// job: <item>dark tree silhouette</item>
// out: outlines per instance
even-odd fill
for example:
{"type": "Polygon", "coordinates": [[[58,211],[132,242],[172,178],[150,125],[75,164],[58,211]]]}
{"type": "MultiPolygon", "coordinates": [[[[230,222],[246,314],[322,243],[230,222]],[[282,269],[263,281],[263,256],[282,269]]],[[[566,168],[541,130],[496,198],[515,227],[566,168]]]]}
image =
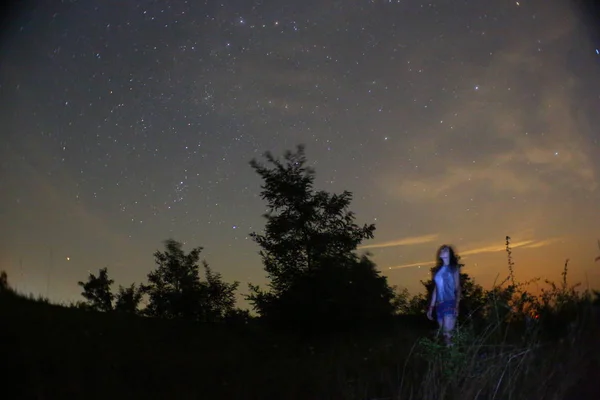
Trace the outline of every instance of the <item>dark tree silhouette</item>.
{"type": "Polygon", "coordinates": [[[360,324],[368,319],[374,320],[393,315],[394,309],[394,292],[388,285],[385,277],[381,276],[367,256],[360,258],[354,253],[362,240],[373,238],[374,224],[359,226],[355,223],[354,213],[348,210],[353,195],[346,191],[339,195],[313,190],[315,171],[306,165],[304,146],[300,145],[295,153],[286,150],[283,161],[274,158],[269,152],[264,154],[269,167],[252,160],[250,164],[263,180],[261,196],[267,203],[265,234],[251,233],[251,237],[261,248],[260,254],[269,280],[269,291],[264,291],[251,284],[249,299],[255,309],[261,316],[281,323],[304,326],[316,323],[321,327],[328,324],[341,326],[350,323],[360,324]]]}
{"type": "Polygon", "coordinates": [[[223,282],[221,274],[213,272],[207,263],[203,260],[203,267],[205,272],[206,282],[202,282],[202,287],[205,294],[202,298],[204,302],[203,315],[205,321],[215,321],[222,320],[228,317],[233,318],[241,317],[244,314],[235,308],[235,292],[240,284],[236,282],[230,284],[223,282]]]}
{"type": "Polygon", "coordinates": [[[91,273],[89,274],[87,282],[78,281],[78,285],[83,288],[82,296],[86,299],[86,304],[89,309],[97,311],[113,311],[113,302],[114,296],[111,290],[111,285],[115,282],[108,277],[107,267],[99,270],[99,273],[97,277],[91,273]]]}
{"type": "Polygon", "coordinates": [[[166,251],[162,252],[158,251],[154,254],[158,268],[148,274],[148,284],[143,287],[144,292],[149,295],[149,302],[145,311],[146,315],[165,318],[181,318],[205,322],[210,322],[220,320],[235,308],[235,291],[238,285],[237,281],[231,284],[223,282],[220,274],[213,272],[205,262],[203,264],[206,281],[200,281],[200,274],[199,260],[202,247],[196,247],[187,254],[183,251],[181,243],[168,238],[165,242],[166,251]]]}
{"type": "Polygon", "coordinates": [[[118,312],[128,313],[133,314],[137,314],[139,311],[139,306],[141,302],[143,294],[143,288],[140,286],[136,286],[136,284],[131,284],[131,286],[127,287],[120,286],[116,295],[114,310],[118,312]]]}
{"type": "Polygon", "coordinates": [[[115,311],[135,314],[139,313],[139,307],[143,294],[143,290],[141,286],[132,285],[128,287],[119,286],[118,292],[114,295],[111,288],[115,280],[109,279],[107,268],[99,269],[99,273],[97,277],[93,274],[89,274],[87,282],[77,282],[84,290],[81,294],[87,300],[83,302],[74,303],[74,307],[89,310],[108,312],[115,311]]]}
{"type": "MultiPolygon", "coordinates": [[[[460,272],[461,292],[461,298],[459,308],[459,319],[463,320],[467,319],[478,320],[482,317],[486,311],[487,298],[488,294],[486,290],[480,285],[475,282],[471,276],[466,273],[460,272]]],[[[435,284],[431,277],[429,280],[421,282],[425,289],[425,294],[420,294],[416,295],[411,299],[409,308],[411,313],[425,313],[430,301],[431,296],[435,284]]],[[[461,269],[465,264],[460,264],[461,269]]]]}
{"type": "Polygon", "coordinates": [[[395,293],[394,298],[395,309],[397,313],[402,315],[409,314],[410,306],[410,302],[411,298],[410,293],[407,288],[400,289],[396,287],[392,287],[395,293]]]}
{"type": "Polygon", "coordinates": [[[158,251],[154,254],[157,269],[148,274],[148,284],[144,286],[144,292],[149,295],[149,303],[145,311],[148,315],[166,318],[178,318],[197,319],[200,301],[199,255],[203,248],[197,247],[193,249],[186,255],[182,248],[182,244],[171,239],[165,241],[166,250],[162,252],[158,251]]]}
{"type": "MultiPolygon", "coordinates": [[[[428,298],[426,293],[419,293],[413,296],[409,293],[408,289],[405,288],[400,291],[396,293],[396,307],[398,314],[403,315],[424,315],[427,307],[428,298]]],[[[425,281],[421,281],[421,284],[425,285],[425,281]]]]}
{"type": "Polygon", "coordinates": [[[3,292],[11,290],[8,282],[7,274],[5,271],[1,271],[0,274],[0,292],[3,292]]]}
{"type": "Polygon", "coordinates": [[[461,280],[462,292],[460,306],[460,319],[470,318],[476,320],[480,320],[486,312],[486,307],[488,302],[487,295],[488,292],[480,285],[476,283],[472,277],[466,273],[460,273],[461,280]]]}

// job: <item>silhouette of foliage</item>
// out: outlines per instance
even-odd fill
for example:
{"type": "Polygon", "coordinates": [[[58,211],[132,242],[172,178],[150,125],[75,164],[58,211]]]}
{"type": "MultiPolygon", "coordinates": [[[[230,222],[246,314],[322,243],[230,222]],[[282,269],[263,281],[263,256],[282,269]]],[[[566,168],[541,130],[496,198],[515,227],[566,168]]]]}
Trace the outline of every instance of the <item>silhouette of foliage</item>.
{"type": "Polygon", "coordinates": [[[461,299],[459,307],[459,319],[470,318],[474,320],[479,320],[484,316],[486,309],[487,299],[486,295],[487,291],[480,285],[476,283],[472,277],[466,273],[460,273],[461,285],[461,299]]]}
{"type": "MultiPolygon", "coordinates": [[[[421,315],[425,316],[428,304],[428,297],[426,291],[425,293],[421,292],[411,296],[407,289],[404,289],[401,293],[397,294],[397,303],[398,301],[397,311],[399,314],[406,315],[421,315]]],[[[424,280],[420,283],[424,285],[424,280]]]]}
{"type": "MultiPolygon", "coordinates": [[[[482,318],[486,310],[487,298],[488,294],[481,285],[477,284],[469,274],[460,271],[461,294],[459,308],[459,319],[463,319],[468,318],[477,320],[482,318]]],[[[424,313],[429,303],[428,297],[430,297],[435,285],[433,279],[434,268],[431,268],[431,278],[426,281],[421,281],[427,295],[421,294],[416,295],[411,299],[409,308],[411,313],[424,313]]],[[[456,257],[459,263],[459,268],[463,268],[464,264],[460,263],[460,257],[457,253],[456,257]]]]}
{"type": "Polygon", "coordinates": [[[307,325],[313,323],[346,325],[351,321],[357,324],[366,319],[376,319],[394,314],[394,293],[366,255],[359,259],[355,252],[362,240],[373,238],[374,224],[360,226],[355,223],[354,213],[348,210],[352,197],[351,192],[345,191],[341,194],[330,194],[324,191],[314,191],[315,171],[306,165],[304,146],[299,145],[296,152],[286,151],[283,161],[274,158],[270,152],[264,153],[269,166],[265,166],[253,159],[250,164],[263,180],[261,196],[267,203],[265,234],[251,233],[251,237],[261,248],[260,254],[270,283],[268,292],[251,284],[248,299],[261,316],[284,324],[307,325]]]}
{"type": "Polygon", "coordinates": [[[97,311],[113,311],[113,302],[114,296],[111,290],[111,285],[115,282],[108,277],[107,267],[99,270],[98,277],[91,273],[89,274],[87,282],[78,281],[78,285],[83,288],[82,296],[86,299],[86,304],[89,309],[97,311]]]}
{"type": "Polygon", "coordinates": [[[143,296],[143,288],[140,286],[136,286],[136,284],[132,284],[128,287],[119,286],[118,292],[116,295],[114,310],[120,312],[134,314],[138,313],[140,304],[143,296]]]}
{"type": "Polygon", "coordinates": [[[207,281],[200,281],[200,271],[199,260],[202,247],[194,248],[187,254],[182,250],[182,243],[169,239],[164,242],[166,248],[164,252],[157,251],[154,255],[157,269],[148,274],[148,284],[143,286],[143,290],[149,297],[149,303],[145,310],[146,315],[165,318],[180,318],[205,322],[211,322],[221,320],[235,308],[235,292],[238,286],[238,281],[230,284],[222,281],[221,275],[212,271],[206,262],[202,263],[207,281]]]}
{"type": "Polygon", "coordinates": [[[9,287],[8,279],[6,271],[1,271],[0,274],[0,292],[5,292],[10,290],[10,285],[9,287]]]}
{"type": "Polygon", "coordinates": [[[232,325],[245,325],[250,323],[254,318],[250,313],[250,311],[246,309],[241,309],[236,307],[226,312],[223,318],[224,321],[231,326],[232,325]]]}
{"type": "Polygon", "coordinates": [[[239,284],[237,281],[231,284],[223,282],[221,274],[213,272],[207,263],[203,260],[203,266],[205,274],[206,282],[202,282],[202,287],[205,294],[203,297],[204,303],[204,320],[211,321],[221,320],[227,317],[242,316],[235,308],[235,292],[239,284]]]}
{"type": "Polygon", "coordinates": [[[84,290],[81,294],[87,300],[84,302],[77,302],[72,305],[73,307],[86,310],[102,311],[104,312],[115,311],[135,314],[139,313],[139,306],[141,302],[143,294],[143,290],[141,286],[132,285],[128,287],[124,287],[120,285],[117,293],[114,295],[111,288],[115,281],[109,278],[107,267],[99,270],[98,277],[91,273],[89,274],[87,282],[77,282],[84,290]]]}
{"type": "Polygon", "coordinates": [[[395,293],[393,302],[394,302],[395,309],[398,314],[410,314],[410,299],[411,301],[410,293],[407,288],[399,289],[397,287],[393,287],[395,293]]]}
{"type": "Polygon", "coordinates": [[[200,290],[199,265],[199,257],[202,247],[197,247],[193,249],[186,255],[182,248],[182,244],[169,238],[165,243],[165,252],[156,251],[154,255],[158,268],[148,274],[149,284],[144,286],[145,293],[149,295],[149,303],[145,311],[149,315],[157,317],[170,318],[179,317],[183,318],[196,319],[200,302],[199,294],[200,290]]]}

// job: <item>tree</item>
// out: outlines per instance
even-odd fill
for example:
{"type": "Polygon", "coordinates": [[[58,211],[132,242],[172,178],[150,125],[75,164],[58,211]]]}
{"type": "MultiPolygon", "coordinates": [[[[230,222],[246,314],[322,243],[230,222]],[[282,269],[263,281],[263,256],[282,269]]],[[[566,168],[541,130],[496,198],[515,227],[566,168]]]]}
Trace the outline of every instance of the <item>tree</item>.
{"type": "Polygon", "coordinates": [[[162,252],[158,251],[154,254],[157,269],[148,274],[148,284],[143,286],[144,293],[149,294],[149,303],[145,311],[150,316],[166,318],[181,318],[205,322],[210,322],[220,320],[235,307],[235,291],[239,283],[228,284],[222,281],[221,275],[212,271],[206,262],[202,263],[207,281],[201,281],[199,262],[202,247],[193,248],[187,255],[183,250],[181,243],[169,238],[165,243],[166,250],[162,252]]]}
{"type": "Polygon", "coordinates": [[[139,312],[139,305],[143,295],[143,291],[141,285],[139,287],[134,284],[128,287],[119,286],[118,293],[114,295],[111,288],[115,280],[109,279],[107,268],[99,269],[99,273],[97,277],[90,272],[87,282],[77,282],[84,290],[81,294],[87,300],[84,302],[78,302],[73,305],[74,307],[89,310],[109,312],[107,311],[115,311],[136,314],[139,312]]]}
{"type": "Polygon", "coordinates": [[[140,286],[136,286],[136,284],[132,284],[128,287],[119,286],[118,292],[116,296],[115,304],[114,309],[119,312],[125,313],[136,314],[139,312],[139,305],[141,302],[143,294],[143,289],[140,284],[140,286]]]}
{"type": "Polygon", "coordinates": [[[204,302],[203,316],[204,320],[212,322],[222,320],[228,317],[235,318],[241,317],[244,314],[238,312],[235,307],[235,292],[239,286],[239,282],[227,283],[222,280],[221,274],[213,272],[207,263],[203,260],[203,267],[205,272],[206,282],[203,282],[203,288],[206,294],[203,298],[204,302]]]}
{"type": "Polygon", "coordinates": [[[186,255],[182,248],[182,244],[171,239],[165,241],[166,250],[162,252],[158,251],[153,254],[158,268],[148,274],[149,284],[144,286],[144,292],[149,295],[149,303],[146,309],[147,314],[158,317],[169,318],[175,318],[179,317],[193,319],[197,318],[198,306],[200,302],[199,294],[200,282],[198,260],[203,247],[197,247],[193,249],[186,255]]]}
{"type": "Polygon", "coordinates": [[[6,292],[10,291],[10,286],[8,282],[8,279],[6,271],[5,272],[4,270],[0,272],[0,292],[6,292]]]}
{"type": "MultiPolygon", "coordinates": [[[[486,308],[488,292],[480,285],[475,282],[471,276],[466,273],[460,272],[461,294],[459,307],[459,319],[463,320],[468,319],[477,320],[484,316],[486,308]]],[[[431,299],[431,295],[435,286],[433,277],[426,281],[421,281],[427,295],[421,294],[416,295],[411,299],[409,308],[411,313],[425,313],[431,299]]],[[[465,265],[459,263],[459,269],[465,265]]],[[[457,257],[460,261],[460,257],[457,254],[457,257]]],[[[432,275],[434,270],[432,267],[432,275]]]]}
{"type": "Polygon", "coordinates": [[[360,258],[356,255],[356,249],[363,240],[373,238],[374,224],[360,226],[355,223],[355,214],[348,210],[353,195],[346,190],[341,194],[330,194],[324,191],[314,191],[315,171],[306,165],[304,146],[299,145],[296,152],[285,151],[283,161],[274,158],[270,152],[264,153],[269,166],[265,166],[253,159],[249,164],[263,179],[261,198],[266,201],[268,209],[264,216],[267,220],[264,234],[251,233],[251,237],[261,248],[260,254],[269,280],[269,291],[264,291],[250,284],[249,300],[261,316],[282,322],[300,324],[309,324],[311,319],[320,323],[331,322],[341,323],[341,319],[358,323],[365,320],[393,314],[394,291],[387,285],[387,279],[381,276],[367,256],[360,258]]]}
{"type": "MultiPolygon", "coordinates": [[[[471,276],[463,272],[459,273],[461,288],[461,292],[459,308],[459,319],[463,320],[467,319],[478,320],[482,318],[486,311],[486,306],[488,302],[488,292],[484,290],[482,286],[476,283],[471,276]]],[[[431,267],[431,278],[426,281],[420,281],[425,289],[425,293],[421,293],[415,296],[410,300],[408,308],[410,313],[425,313],[430,302],[432,293],[435,286],[433,278],[435,267],[431,267]]],[[[456,254],[458,264],[458,268],[463,268],[465,264],[460,262],[461,258],[460,255],[456,254]]]]}
{"type": "Polygon", "coordinates": [[[111,285],[115,282],[111,279],[108,276],[107,268],[99,269],[99,273],[97,277],[91,273],[89,274],[87,282],[78,281],[78,285],[83,288],[82,296],[86,299],[87,306],[91,309],[97,311],[113,311],[113,303],[114,296],[111,290],[111,285]]]}
{"type": "MultiPolygon", "coordinates": [[[[415,295],[411,296],[408,289],[404,288],[404,289],[396,294],[397,313],[401,315],[425,315],[427,309],[428,303],[428,297],[426,293],[419,293],[415,295]]],[[[425,282],[421,281],[422,285],[425,282]]]]}
{"type": "Polygon", "coordinates": [[[488,302],[487,295],[488,292],[480,285],[476,283],[472,277],[466,273],[460,273],[461,285],[461,290],[460,315],[461,319],[469,318],[473,320],[480,320],[484,315],[486,311],[486,306],[488,302]]]}

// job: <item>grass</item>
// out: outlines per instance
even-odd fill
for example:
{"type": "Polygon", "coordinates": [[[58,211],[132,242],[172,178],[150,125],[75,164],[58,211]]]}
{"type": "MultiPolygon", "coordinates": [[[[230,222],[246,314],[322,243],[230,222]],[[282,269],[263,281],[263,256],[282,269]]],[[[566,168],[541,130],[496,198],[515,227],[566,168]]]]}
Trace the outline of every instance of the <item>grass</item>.
{"type": "Polygon", "coordinates": [[[482,319],[462,321],[452,348],[445,348],[436,334],[436,326],[421,316],[398,316],[396,323],[388,328],[365,328],[361,333],[324,335],[316,340],[271,331],[255,322],[242,326],[204,326],[178,321],[165,321],[128,315],[98,313],[51,304],[46,299],[21,296],[11,290],[0,291],[0,311],[2,350],[1,360],[13,377],[2,385],[3,398],[28,399],[104,399],[108,398],[147,399],[349,399],[436,399],[594,399],[600,395],[600,323],[597,292],[581,291],[567,284],[567,262],[561,284],[548,283],[548,289],[538,296],[532,296],[514,281],[508,240],[510,278],[488,292],[482,319]]]}

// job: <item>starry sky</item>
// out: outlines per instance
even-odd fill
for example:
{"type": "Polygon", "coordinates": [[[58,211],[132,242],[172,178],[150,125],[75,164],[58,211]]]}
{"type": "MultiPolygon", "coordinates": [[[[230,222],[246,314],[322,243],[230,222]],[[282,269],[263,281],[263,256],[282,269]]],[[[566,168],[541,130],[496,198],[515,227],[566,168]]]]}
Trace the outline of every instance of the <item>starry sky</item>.
{"type": "Polygon", "coordinates": [[[506,275],[505,235],[511,235],[517,279],[525,280],[535,276],[557,279],[568,257],[573,278],[596,287],[600,284],[599,248],[600,148],[597,126],[600,122],[600,44],[574,3],[563,0],[430,0],[302,0],[157,1],[75,0],[31,2],[4,25],[0,45],[0,265],[16,288],[62,301],[79,299],[78,281],[106,266],[118,285],[142,281],[155,266],[152,254],[170,237],[185,243],[185,250],[202,245],[202,257],[228,281],[240,280],[240,294],[247,293],[247,283],[266,283],[256,244],[247,235],[264,228],[265,203],[259,198],[261,179],[247,163],[268,150],[278,156],[302,143],[317,174],[316,187],[332,192],[351,191],[358,223],[376,223],[375,238],[363,244],[391,284],[418,291],[440,243],[452,243],[463,257],[467,272],[485,286],[506,275]]]}

